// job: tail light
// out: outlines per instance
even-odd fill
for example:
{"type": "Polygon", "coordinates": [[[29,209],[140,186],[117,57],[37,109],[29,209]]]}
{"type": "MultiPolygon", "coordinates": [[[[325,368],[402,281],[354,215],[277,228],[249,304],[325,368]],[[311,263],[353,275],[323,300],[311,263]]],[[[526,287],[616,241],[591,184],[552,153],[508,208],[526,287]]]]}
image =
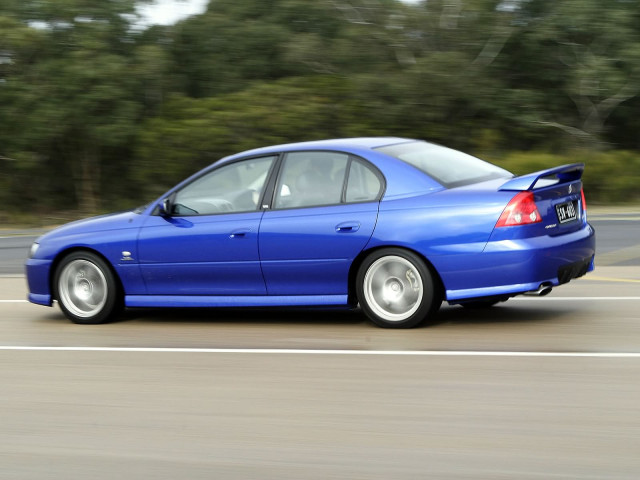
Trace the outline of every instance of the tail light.
{"type": "Polygon", "coordinates": [[[540,213],[535,203],[533,193],[529,191],[524,191],[519,193],[514,197],[510,201],[502,213],[495,227],[513,226],[537,223],[542,221],[540,213]]]}
{"type": "Polygon", "coordinates": [[[582,190],[581,188],[581,197],[582,209],[586,214],[587,209],[585,197],[583,188],[582,190]]]}

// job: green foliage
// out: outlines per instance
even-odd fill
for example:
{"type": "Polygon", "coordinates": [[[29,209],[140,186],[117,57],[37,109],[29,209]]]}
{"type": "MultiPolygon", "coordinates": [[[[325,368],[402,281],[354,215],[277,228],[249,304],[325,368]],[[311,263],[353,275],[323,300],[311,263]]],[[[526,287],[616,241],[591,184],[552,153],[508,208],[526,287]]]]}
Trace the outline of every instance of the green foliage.
{"type": "Polygon", "coordinates": [[[206,12],[168,27],[155,26],[142,32],[134,28],[136,0],[4,0],[0,6],[0,198],[8,209],[45,213],[62,210],[102,211],[147,202],[180,179],[230,153],[267,144],[332,137],[390,135],[426,139],[495,159],[519,174],[577,160],[586,162],[585,182],[588,197],[595,202],[637,201],[640,106],[640,0],[525,0],[432,0],[411,5],[395,0],[211,0],[206,12]]]}
{"type": "Polygon", "coordinates": [[[164,105],[161,114],[144,123],[139,139],[134,166],[136,179],[149,197],[159,195],[171,185],[220,158],[238,151],[271,144],[318,139],[337,136],[341,118],[341,100],[347,88],[339,79],[321,77],[290,78],[271,83],[258,83],[240,92],[204,99],[194,99],[180,95],[173,95],[164,105]]]}
{"type": "Polygon", "coordinates": [[[588,203],[635,203],[640,202],[640,156],[638,152],[624,151],[597,152],[585,150],[575,150],[563,155],[539,152],[512,152],[501,157],[488,160],[516,174],[524,174],[570,163],[585,163],[585,169],[583,177],[584,188],[588,203]]]}

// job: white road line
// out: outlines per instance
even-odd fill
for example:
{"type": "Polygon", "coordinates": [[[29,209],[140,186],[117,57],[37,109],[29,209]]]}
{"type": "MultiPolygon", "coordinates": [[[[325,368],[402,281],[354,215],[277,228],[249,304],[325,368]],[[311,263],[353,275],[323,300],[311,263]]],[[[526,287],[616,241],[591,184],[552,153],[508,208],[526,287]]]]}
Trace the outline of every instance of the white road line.
{"type": "Polygon", "coordinates": [[[286,349],[215,348],[167,348],[145,347],[113,347],[51,346],[0,346],[0,351],[54,351],[77,352],[121,352],[144,353],[190,353],[265,354],[306,355],[373,355],[396,356],[435,356],[490,357],[550,357],[555,358],[560,357],[591,358],[640,358],[640,352],[546,352],[524,351],[449,351],[391,350],[368,350],[286,349]]]}
{"type": "Polygon", "coordinates": [[[611,296],[589,297],[552,297],[546,296],[542,297],[522,296],[518,296],[509,300],[526,301],[590,301],[597,300],[595,301],[606,300],[625,300],[636,301],[640,300],[640,296],[625,296],[615,297],[611,296]]]}
{"type": "MultiPolygon", "coordinates": [[[[603,296],[599,297],[546,297],[548,296],[540,297],[517,296],[509,300],[512,301],[538,301],[536,302],[545,301],[595,301],[609,300],[622,301],[640,301],[640,296],[633,296],[607,297],[603,296]]],[[[29,300],[19,299],[8,299],[4,300],[0,300],[0,303],[29,303],[29,300]]]]}
{"type": "Polygon", "coordinates": [[[588,217],[589,221],[632,221],[634,222],[640,220],[640,216],[617,216],[613,215],[609,216],[601,215],[594,215],[588,217]]]}

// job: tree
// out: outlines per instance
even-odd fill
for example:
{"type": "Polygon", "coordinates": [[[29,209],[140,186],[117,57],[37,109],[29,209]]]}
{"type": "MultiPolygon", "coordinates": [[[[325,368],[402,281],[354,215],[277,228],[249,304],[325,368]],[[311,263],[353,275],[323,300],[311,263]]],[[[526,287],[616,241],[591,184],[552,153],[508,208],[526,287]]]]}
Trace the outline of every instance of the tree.
{"type": "Polygon", "coordinates": [[[412,5],[395,0],[211,0],[206,12],[170,26],[155,26],[143,31],[134,28],[136,0],[4,0],[0,6],[0,197],[6,205],[32,210],[81,209],[89,213],[105,208],[130,206],[130,202],[157,194],[181,178],[224,155],[259,145],[325,137],[389,135],[429,139],[477,153],[500,154],[510,150],[566,151],[574,146],[640,148],[637,132],[640,127],[640,0],[431,0],[412,5]]]}
{"type": "Polygon", "coordinates": [[[11,117],[20,123],[13,131],[16,162],[30,166],[30,170],[44,177],[49,190],[61,192],[59,199],[68,208],[76,203],[83,212],[94,212],[99,209],[102,186],[101,172],[107,162],[126,163],[115,155],[133,141],[143,103],[137,95],[136,70],[133,64],[133,34],[126,16],[134,11],[134,1],[87,2],[80,0],[68,0],[64,2],[25,2],[17,4],[8,20],[13,26],[13,34],[6,35],[13,40],[7,47],[12,67],[4,79],[2,95],[10,112],[4,122],[10,124],[11,117]],[[69,195],[77,201],[69,201],[69,195]]]}
{"type": "Polygon", "coordinates": [[[553,2],[542,0],[532,0],[519,3],[518,18],[521,26],[508,45],[498,73],[509,80],[511,89],[531,92],[527,96],[535,101],[530,107],[529,123],[546,129],[555,128],[569,135],[581,144],[601,146],[607,139],[606,123],[616,109],[640,94],[640,31],[638,14],[640,3],[635,0],[618,0],[607,2],[592,0],[553,2]]]}
{"type": "Polygon", "coordinates": [[[205,99],[194,99],[179,95],[174,95],[166,101],[160,115],[146,121],[141,131],[136,156],[135,170],[137,183],[144,186],[143,194],[147,200],[160,194],[178,181],[225,156],[239,151],[272,144],[319,139],[340,136],[345,117],[342,108],[350,87],[346,81],[324,76],[285,79],[275,82],[263,82],[257,83],[242,91],[205,99]]]}

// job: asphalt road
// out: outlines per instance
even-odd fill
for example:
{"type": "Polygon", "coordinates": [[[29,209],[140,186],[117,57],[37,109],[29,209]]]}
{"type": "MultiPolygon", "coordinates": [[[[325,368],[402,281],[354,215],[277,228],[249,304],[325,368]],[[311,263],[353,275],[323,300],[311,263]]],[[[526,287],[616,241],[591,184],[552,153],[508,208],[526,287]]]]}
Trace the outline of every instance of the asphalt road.
{"type": "MultiPolygon", "coordinates": [[[[640,220],[614,218],[592,219],[598,232],[598,270],[541,298],[517,298],[488,310],[472,311],[444,305],[434,326],[404,331],[378,329],[353,312],[233,310],[130,311],[117,323],[97,326],[77,326],[64,319],[58,310],[25,303],[25,280],[8,267],[0,282],[0,479],[148,478],[161,479],[419,479],[638,479],[640,470],[640,220]]],[[[21,249],[0,238],[0,251],[21,249]]]]}

